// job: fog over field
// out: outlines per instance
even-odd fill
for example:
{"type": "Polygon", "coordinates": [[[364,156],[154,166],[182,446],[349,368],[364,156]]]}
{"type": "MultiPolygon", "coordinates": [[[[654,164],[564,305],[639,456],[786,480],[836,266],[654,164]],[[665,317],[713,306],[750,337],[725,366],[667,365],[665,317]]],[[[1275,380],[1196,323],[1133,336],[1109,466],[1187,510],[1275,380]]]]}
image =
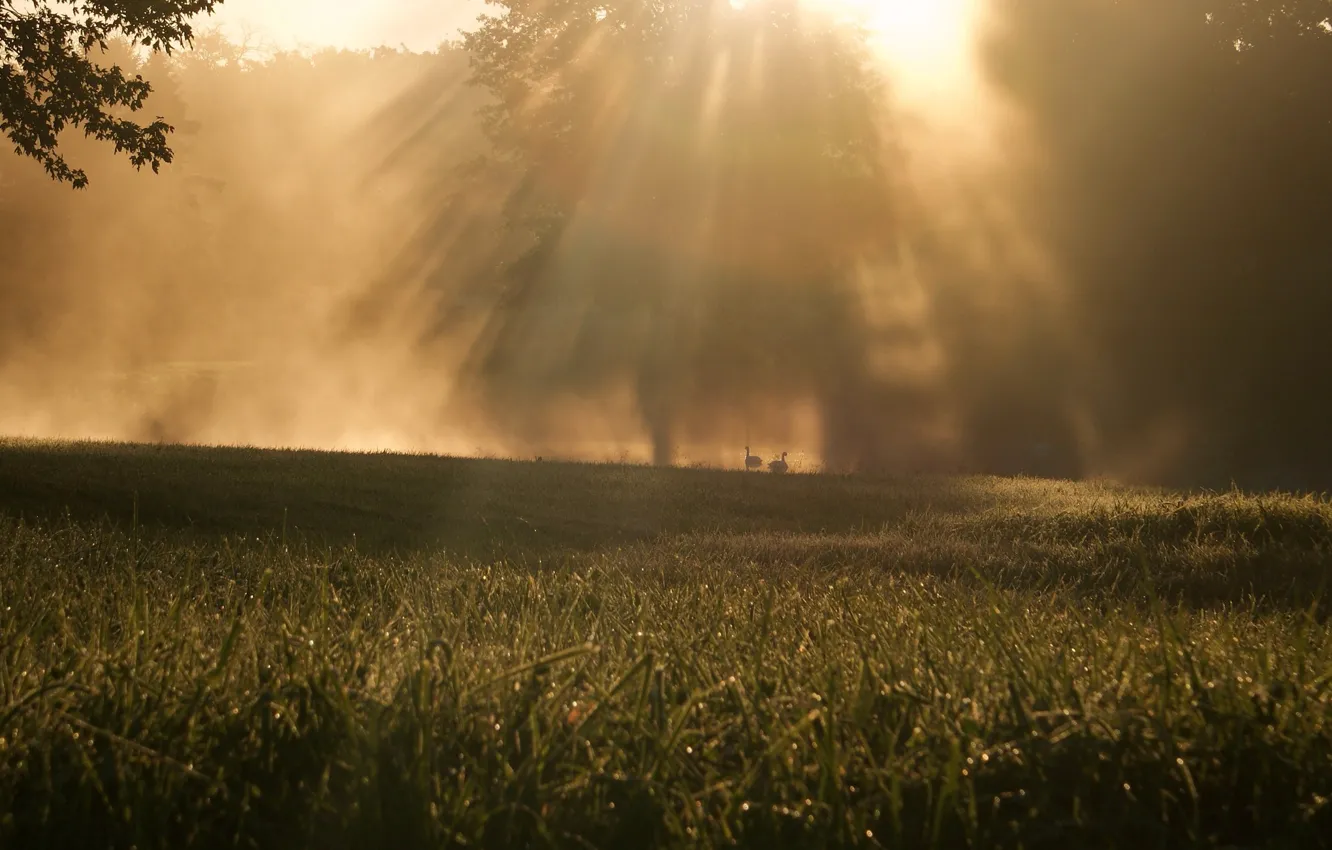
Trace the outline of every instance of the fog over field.
{"type": "Polygon", "coordinates": [[[1328,394],[1329,225],[1328,107],[1316,93],[1332,64],[1325,14],[1316,4],[1277,4],[1267,17],[1233,0],[1187,0],[1166,11],[1128,4],[956,0],[935,4],[838,0],[522,5],[512,12],[476,4],[258,4],[232,0],[191,52],[148,60],[115,45],[102,61],[136,67],[156,86],[147,111],[174,122],[176,160],[159,175],[135,171],[105,146],[70,133],[61,150],[92,179],[83,192],[52,183],[35,162],[6,152],[0,162],[0,432],[14,435],[369,449],[740,466],[746,444],[766,460],[788,450],[798,469],[1014,472],[1163,483],[1324,488],[1332,472],[1322,421],[1328,394]]]}

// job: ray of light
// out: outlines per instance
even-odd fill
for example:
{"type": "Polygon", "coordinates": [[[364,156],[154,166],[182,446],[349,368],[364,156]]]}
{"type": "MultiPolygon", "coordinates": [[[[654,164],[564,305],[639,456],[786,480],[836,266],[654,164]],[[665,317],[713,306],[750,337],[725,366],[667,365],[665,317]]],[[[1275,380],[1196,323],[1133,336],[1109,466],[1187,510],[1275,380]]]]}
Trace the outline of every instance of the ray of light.
{"type": "Polygon", "coordinates": [[[970,74],[974,41],[980,21],[980,0],[802,0],[808,6],[866,26],[883,59],[896,68],[912,87],[937,88],[941,85],[955,85],[970,74]]]}

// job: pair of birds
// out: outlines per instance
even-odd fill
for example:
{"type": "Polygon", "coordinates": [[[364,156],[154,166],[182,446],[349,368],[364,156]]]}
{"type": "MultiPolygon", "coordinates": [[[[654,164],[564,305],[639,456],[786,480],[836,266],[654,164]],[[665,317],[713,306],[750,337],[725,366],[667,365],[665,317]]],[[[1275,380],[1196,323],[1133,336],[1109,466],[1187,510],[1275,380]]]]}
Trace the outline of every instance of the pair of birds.
{"type": "MultiPolygon", "coordinates": [[[[783,473],[787,472],[789,468],[786,461],[787,453],[783,452],[780,459],[774,460],[768,463],[770,471],[776,473],[783,473]]],[[[758,469],[764,464],[760,457],[750,454],[750,446],[745,446],[745,463],[746,469],[758,469]]]]}

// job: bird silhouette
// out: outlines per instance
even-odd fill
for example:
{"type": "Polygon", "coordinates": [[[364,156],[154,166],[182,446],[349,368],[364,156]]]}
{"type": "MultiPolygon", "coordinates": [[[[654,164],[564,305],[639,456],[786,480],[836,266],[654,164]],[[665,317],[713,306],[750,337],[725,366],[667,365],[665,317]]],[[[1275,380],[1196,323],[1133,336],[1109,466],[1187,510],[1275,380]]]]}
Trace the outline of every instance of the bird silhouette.
{"type": "Polygon", "coordinates": [[[746,469],[759,469],[762,465],[762,461],[760,457],[750,454],[750,447],[746,445],[745,450],[746,455],[745,460],[746,469]]]}

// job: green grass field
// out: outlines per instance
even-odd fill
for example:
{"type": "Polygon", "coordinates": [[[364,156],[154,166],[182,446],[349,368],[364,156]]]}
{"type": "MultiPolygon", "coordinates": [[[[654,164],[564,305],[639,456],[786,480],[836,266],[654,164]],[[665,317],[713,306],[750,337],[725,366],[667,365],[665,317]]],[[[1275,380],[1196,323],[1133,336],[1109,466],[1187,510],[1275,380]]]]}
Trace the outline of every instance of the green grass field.
{"type": "Polygon", "coordinates": [[[972,478],[900,480],[302,452],[3,442],[0,458],[0,848],[813,847],[1330,847],[1332,839],[1332,639],[1322,598],[1332,554],[1332,503],[1307,497],[1148,492],[1102,485],[972,478]]]}

